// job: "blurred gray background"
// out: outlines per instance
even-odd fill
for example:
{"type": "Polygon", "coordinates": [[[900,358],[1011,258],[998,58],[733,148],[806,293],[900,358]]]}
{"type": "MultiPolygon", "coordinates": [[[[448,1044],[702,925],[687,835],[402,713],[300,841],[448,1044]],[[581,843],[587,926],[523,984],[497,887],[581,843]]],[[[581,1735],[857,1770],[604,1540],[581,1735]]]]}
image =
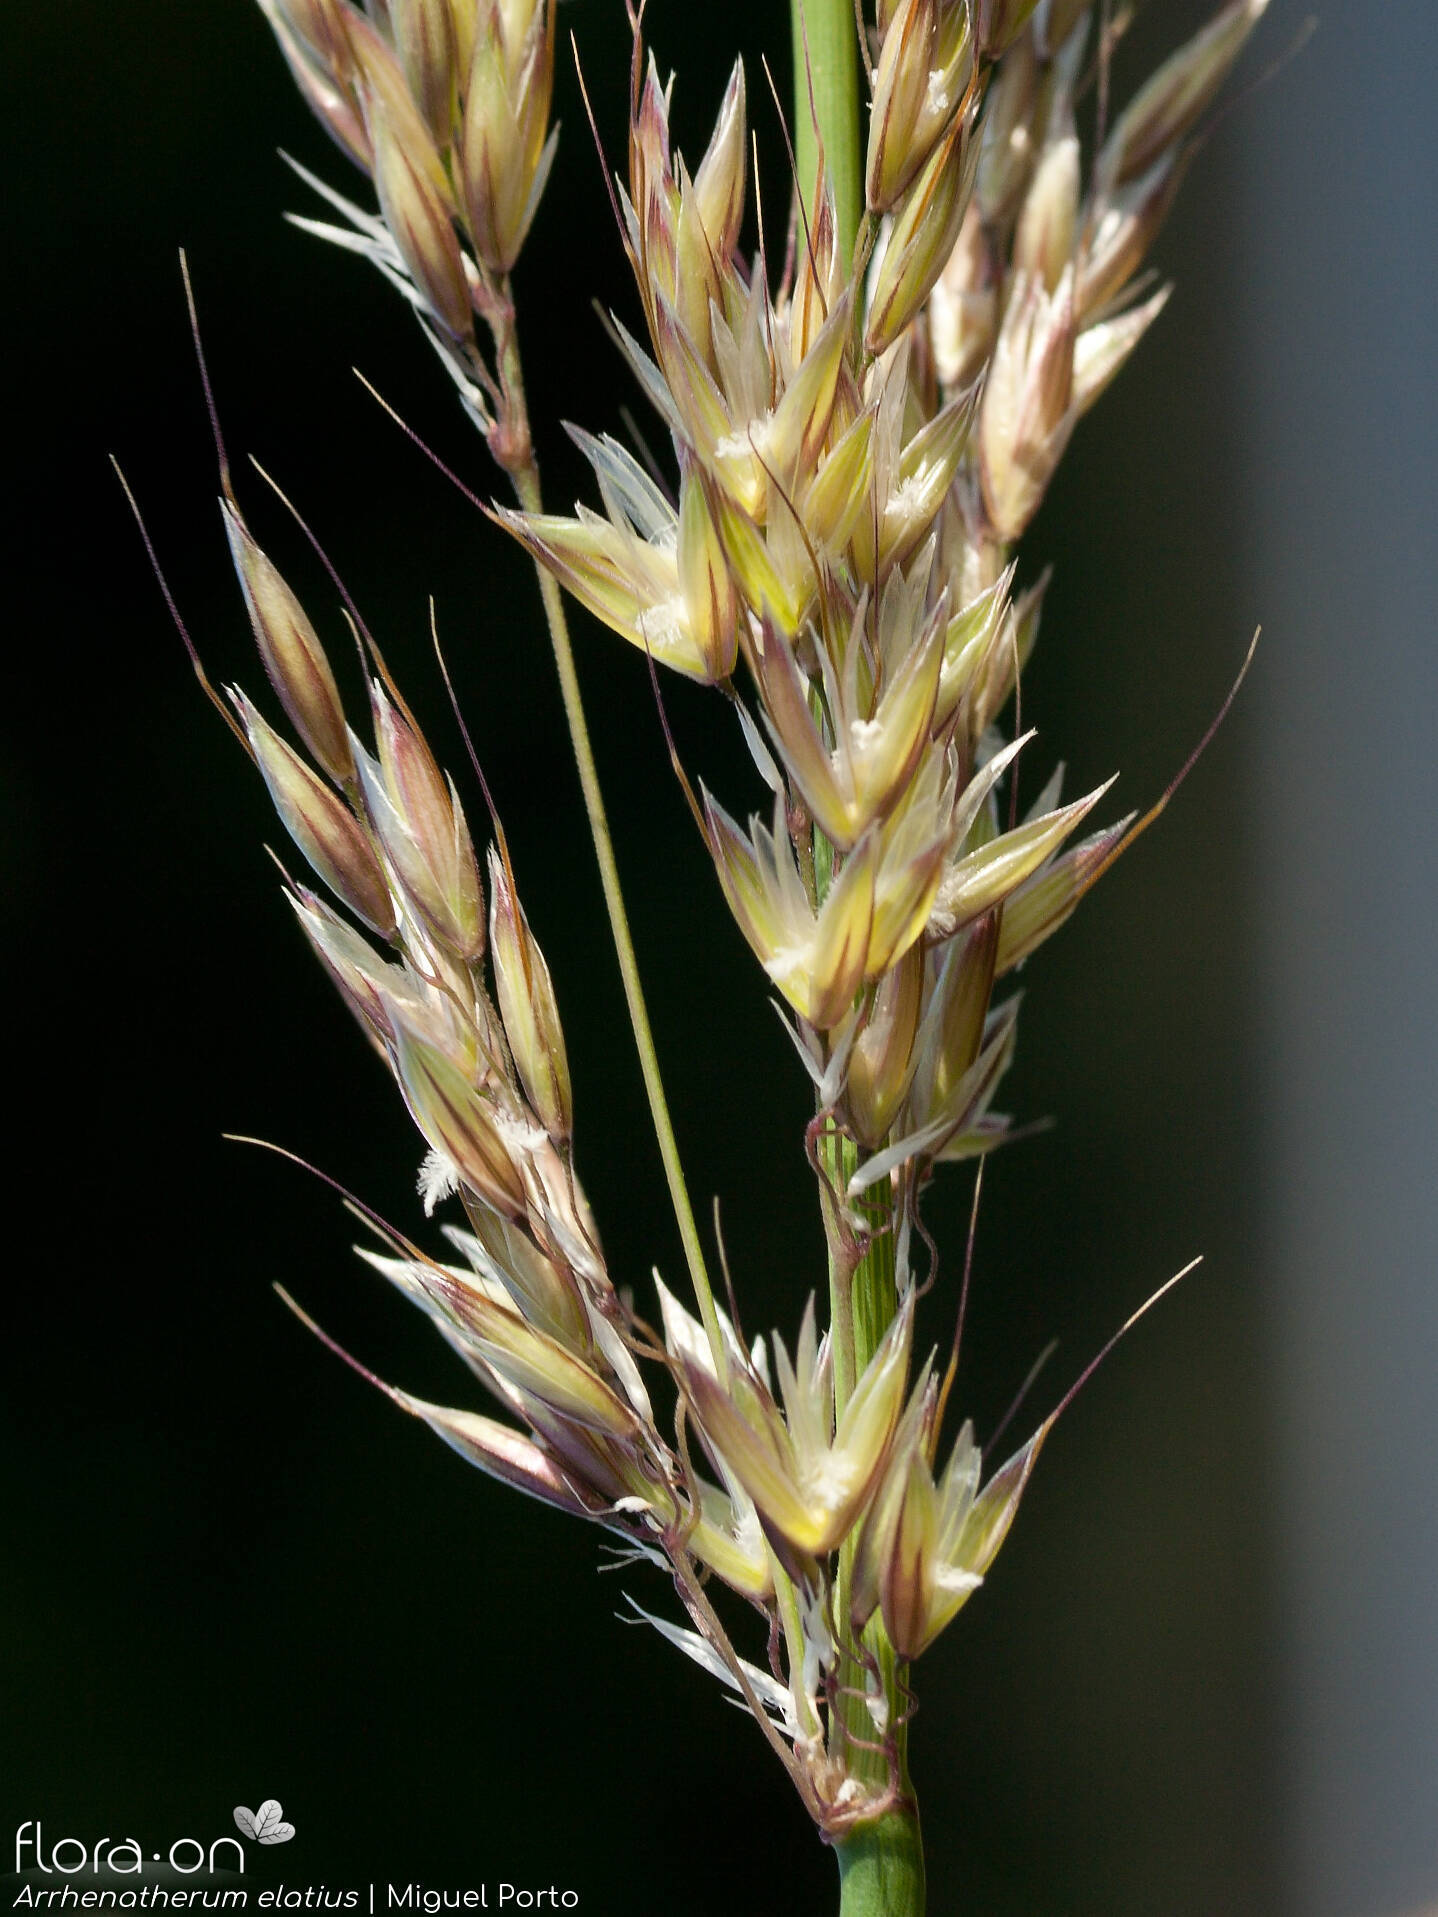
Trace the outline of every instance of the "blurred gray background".
{"type": "Polygon", "coordinates": [[[1244,114],[1236,257],[1244,289],[1235,420],[1254,440],[1233,474],[1243,530],[1239,574],[1275,641],[1255,682],[1249,735],[1257,900],[1260,1222],[1273,1436],[1282,1851],[1296,1908],[1324,1917],[1438,1904],[1438,1503],[1434,1483],[1438,1318],[1438,1024],[1434,1008],[1438,944],[1438,683],[1435,447],[1438,443],[1437,141],[1431,109],[1438,22],[1430,6],[1401,3],[1326,8],[1311,48],[1279,84],[1285,112],[1244,114]]]}
{"type": "MultiPolygon", "coordinates": [[[[187,244],[231,446],[263,457],[317,525],[448,763],[462,759],[427,647],[429,593],[562,997],[577,1083],[580,1163],[617,1272],[678,1271],[529,577],[375,410],[348,372],[357,363],[480,492],[495,482],[412,324],[377,279],[279,223],[306,199],[275,146],[344,181],[247,0],[16,8],[0,126],[8,140],[11,679],[0,738],[0,826],[15,1129],[0,1476],[13,1547],[0,1573],[5,1739],[0,1835],[37,1816],[51,1833],[222,1834],[232,1805],[276,1794],[300,1835],[259,1867],[291,1881],[570,1882],[591,1912],[777,1913],[831,1908],[832,1871],[749,1726],[662,1644],[615,1621],[623,1588],[662,1606],[655,1580],[596,1575],[596,1540],[471,1475],[306,1339],[271,1297],[276,1277],[380,1372],[436,1397],[463,1386],[418,1325],[353,1264],[348,1222],[322,1187],[219,1140],[222,1130],[275,1136],[413,1226],[414,1135],[290,926],[260,844],[275,833],[261,793],[191,683],[103,457],[120,453],[214,675],[259,680],[225,554],[174,257],[187,244]]],[[[990,1583],[925,1663],[914,1743],[938,1917],[1407,1917],[1438,1903],[1438,1291],[1434,1268],[1434,690],[1435,16],[1415,0],[1328,4],[1301,55],[1266,82],[1309,16],[1276,0],[1155,254],[1179,293],[1119,384],[1079,432],[1024,564],[1057,566],[1024,705],[1076,791],[1121,768],[1115,806],[1151,802],[1203,733],[1260,622],[1266,635],[1237,709],[1167,815],[1030,967],[1011,1107],[1056,1124],[989,1167],[962,1394],[984,1438],[1050,1336],[1060,1347],[1031,1403],[1037,1418],[1136,1304],[1198,1250],[1206,1263],[1119,1351],[1058,1430],[990,1583]]],[[[576,638],[691,1181],[717,1195],[751,1323],[792,1326],[823,1267],[799,1146],[805,1090],[670,781],[641,659],[584,621],[576,638]]],[[[586,299],[634,313],[567,57],[560,162],[519,277],[550,500],[564,507],[588,484],[557,422],[614,430],[629,393],[586,299]]],[[[786,190],[758,55],[787,87],[783,11],[654,0],[649,22],[687,148],[702,144],[736,47],[745,51],[771,206],[786,190]]],[[[625,36],[617,7],[566,0],[611,155],[621,153],[625,36]]],[[[714,739],[714,705],[677,687],[670,711],[684,749],[736,811],[755,799],[743,754],[714,739]]],[[[1207,13],[1196,0],[1145,8],[1115,73],[1122,94],[1207,13]]],[[[332,594],[257,483],[247,496],[256,528],[336,641],[332,594]]],[[[957,1174],[933,1208],[956,1274],[970,1186],[957,1174]]]]}

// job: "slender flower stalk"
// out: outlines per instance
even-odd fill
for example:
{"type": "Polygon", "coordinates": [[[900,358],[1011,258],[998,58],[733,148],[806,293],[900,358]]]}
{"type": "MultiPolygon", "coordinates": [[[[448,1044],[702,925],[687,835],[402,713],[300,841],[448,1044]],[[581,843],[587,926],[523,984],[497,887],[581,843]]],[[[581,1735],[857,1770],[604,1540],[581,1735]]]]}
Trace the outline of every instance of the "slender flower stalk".
{"type": "MultiPolygon", "coordinates": [[[[586,809],[629,1016],[661,1157],[690,1277],[713,1349],[722,1349],[718,1317],[698,1229],[683,1172],[649,1018],[571,646],[562,598],[550,571],[537,567],[540,591],[586,809]]],[[[527,427],[521,440],[531,450],[512,475],[521,508],[539,515],[543,503],[538,469],[527,427]]],[[[513,407],[523,412],[527,405],[516,337],[512,331],[506,343],[505,383],[513,407]]]]}
{"type": "Polygon", "coordinates": [[[516,497],[491,515],[534,558],[633,1028],[699,1315],[657,1279],[649,1313],[612,1277],[578,1168],[587,1126],[571,1081],[559,999],[497,816],[486,847],[364,627],[366,723],[345,708],[318,626],[253,535],[224,473],[224,527],[265,673],[292,737],[236,687],[232,720],[312,878],[286,881],[300,928],[393,1080],[423,1142],[423,1209],[455,1205],[439,1254],[384,1226],[360,1254],[430,1319],[500,1416],[381,1390],[487,1474],[607,1531],[669,1578],[686,1622],[650,1621],[748,1708],[839,1865],[843,1917],[922,1917],[926,1875],[909,1750],[914,1664],[984,1584],[1063,1403],[1005,1460],[943,1430],[958,1356],[940,1373],[921,1320],[924,1194],[945,1164],[985,1158],[1013,1129],[994,1103],[1016,1045],[1020,997],[1005,984],[1155,814],[1093,823],[1112,782],[1065,802],[1058,770],[1019,799],[1036,734],[1019,724],[1021,678],[1039,633],[1046,577],[1020,586],[1017,552],[1077,426],[1164,307],[1142,268],[1214,98],[1267,1],[1232,0],[1121,109],[1087,165],[1077,129],[1094,9],[1070,0],[880,0],[861,38],[849,0],[794,0],[796,190],[785,266],[742,253],[749,149],[744,69],[735,66],[706,151],[692,169],[670,139],[670,93],[634,19],[628,146],[612,199],[641,317],[614,334],[667,439],[668,477],[605,434],[575,428],[600,504],[546,511],[533,446],[511,275],[553,164],[554,0],[259,0],[307,102],[375,190],[375,213],[300,170],[344,224],[299,223],[370,260],[408,300],[516,497]],[[828,1326],[801,1282],[791,1331],[749,1342],[715,1301],[668,1117],[572,657],[562,591],[661,667],[718,690],[745,737],[765,798],[744,818],[680,773],[715,880],[782,1011],[815,1097],[806,1135],[828,1265],[828,1326]]]}

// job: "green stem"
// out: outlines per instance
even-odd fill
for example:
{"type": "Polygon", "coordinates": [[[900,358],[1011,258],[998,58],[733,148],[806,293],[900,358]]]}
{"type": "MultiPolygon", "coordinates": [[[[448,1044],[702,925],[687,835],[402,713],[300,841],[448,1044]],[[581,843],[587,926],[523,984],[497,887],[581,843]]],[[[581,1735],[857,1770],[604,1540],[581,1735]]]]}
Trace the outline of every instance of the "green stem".
{"type": "Polygon", "coordinates": [[[790,0],[795,86],[794,128],[800,192],[805,212],[812,219],[820,140],[834,188],[837,220],[837,256],[842,262],[851,259],[863,205],[862,158],[859,123],[858,40],[854,0],[790,0]]]}
{"type": "MultiPolygon", "coordinates": [[[[562,598],[557,582],[542,566],[535,566],[560,683],[564,708],[598,864],[605,903],[651,1115],[690,1277],[720,1378],[727,1377],[727,1359],[716,1308],[661,1077],[584,710],[562,598]]],[[[501,442],[494,449],[509,473],[522,508],[531,514],[543,511],[539,472],[530,433],[518,341],[511,310],[509,320],[494,329],[498,367],[505,405],[501,442]]]]}
{"type": "Polygon", "coordinates": [[[858,1827],[851,1836],[837,1847],[841,1889],[840,1917],[924,1917],[926,1893],[925,1869],[918,1812],[909,1807],[892,1810],[879,1820],[858,1827]]]}
{"type": "MultiPolygon", "coordinates": [[[[834,187],[839,259],[852,259],[864,205],[858,61],[859,39],[853,0],[790,0],[794,56],[796,156],[804,212],[812,218],[820,142],[834,187]]],[[[829,1264],[836,1417],[843,1408],[897,1311],[893,1221],[883,1188],[863,1207],[872,1228],[859,1255],[837,1213],[859,1157],[853,1142],[833,1132],[820,1142],[820,1162],[839,1199],[823,1194],[829,1264]]],[[[878,1667],[895,1741],[900,1801],[883,1815],[860,1825],[836,1848],[841,1878],[841,1917],[924,1917],[925,1873],[919,1822],[907,1772],[907,1676],[876,1619],[865,1634],[867,1655],[878,1667]]],[[[870,1673],[852,1650],[841,1650],[830,1739],[831,1753],[851,1777],[882,1792],[890,1780],[891,1754],[875,1748],[874,1726],[863,1696],[870,1673]]],[[[835,1602],[837,1620],[849,1618],[854,1544],[850,1539],[840,1551],[835,1602]]],[[[831,848],[817,831],[812,840],[813,884],[821,901],[830,878],[831,848]]]]}
{"type": "MultiPolygon", "coordinates": [[[[877,1617],[864,1634],[865,1659],[841,1647],[830,1749],[851,1777],[881,1792],[890,1780],[890,1755],[874,1747],[876,1733],[863,1694],[876,1664],[893,1731],[901,1801],[881,1818],[862,1824],[837,1849],[841,1880],[841,1917],[924,1917],[925,1879],[920,1826],[907,1763],[908,1668],[897,1658],[877,1617]]],[[[833,1198],[823,1200],[829,1243],[830,1299],[837,1417],[890,1325],[898,1307],[893,1219],[883,1184],[856,1205],[871,1233],[859,1257],[840,1231],[833,1198]]],[[[821,1161],[841,1197],[859,1162],[854,1142],[834,1132],[821,1141],[821,1161]]],[[[851,1538],[840,1550],[835,1601],[836,1617],[849,1617],[855,1544],[851,1538]]]]}

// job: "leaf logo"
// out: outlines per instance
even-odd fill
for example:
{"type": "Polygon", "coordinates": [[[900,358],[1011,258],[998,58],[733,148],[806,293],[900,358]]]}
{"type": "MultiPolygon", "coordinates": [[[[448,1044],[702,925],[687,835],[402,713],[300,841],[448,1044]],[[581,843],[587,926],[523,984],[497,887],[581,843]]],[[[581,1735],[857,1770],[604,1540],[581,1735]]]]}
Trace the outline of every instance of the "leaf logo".
{"type": "Polygon", "coordinates": [[[263,1845],[272,1845],[287,1842],[295,1836],[295,1826],[283,1819],[282,1808],[277,1799],[267,1799],[261,1803],[258,1811],[253,1812],[244,1806],[235,1807],[233,1814],[235,1823],[243,1835],[263,1845]]]}

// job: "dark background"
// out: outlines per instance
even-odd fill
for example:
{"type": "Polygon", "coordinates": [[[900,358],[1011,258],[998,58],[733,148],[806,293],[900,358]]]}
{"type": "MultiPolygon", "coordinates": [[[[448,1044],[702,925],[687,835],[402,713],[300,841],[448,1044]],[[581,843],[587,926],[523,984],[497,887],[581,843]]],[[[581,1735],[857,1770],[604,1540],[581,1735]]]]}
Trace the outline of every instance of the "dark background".
{"type": "MultiPolygon", "coordinates": [[[[220,1135],[255,1132],[297,1150],[410,1229],[418,1145],[397,1100],[298,939],[261,843],[278,837],[262,791],[190,678],[105,458],[117,453],[142,503],[178,601],[216,680],[261,681],[225,552],[175,256],[186,245],[231,451],[260,456],[312,519],[449,765],[463,758],[426,638],[428,594],[560,993],[576,1081],[580,1164],[618,1277],[683,1274],[644,1110],[532,582],[515,555],[400,437],[349,373],[359,365],[474,488],[498,485],[413,323],[375,274],[280,223],[310,198],[274,156],[279,143],[351,191],[359,186],[299,105],[258,11],[241,0],[21,7],[3,75],[8,197],[11,666],[1,762],[14,1183],[4,1409],[5,1836],[25,1816],[57,1835],[221,1836],[233,1805],[278,1796],[299,1837],[254,1863],[255,1881],[560,1884],[595,1912],[773,1913],[831,1908],[833,1872],[751,1726],[652,1634],[615,1621],[625,1593],[668,1607],[652,1572],[596,1573],[597,1536],[518,1501],[463,1467],[309,1340],[269,1290],[279,1280],[367,1363],[423,1395],[462,1393],[463,1374],[348,1251],[355,1230],[325,1187],[220,1135]]],[[[1131,1309],[1198,1250],[1207,1262],[1120,1351],[1057,1432],[989,1584],[923,1666],[915,1751],[936,1913],[1259,1913],[1294,1907],[1283,1873],[1268,1299],[1258,1242],[1255,738],[1244,702],[1169,814],[1032,966],[1007,1106],[1057,1125],[990,1164],[961,1397],[985,1437],[1045,1342],[1060,1342],[1027,1416],[1037,1418],[1131,1309]]],[[[1075,793],[1122,768],[1108,815],[1155,798],[1212,717],[1257,622],[1239,476],[1256,451],[1235,394],[1243,332],[1272,321],[1232,245],[1246,121],[1309,141],[1303,60],[1219,129],[1186,188],[1156,257],[1180,291],[1129,372],[1080,431],[1027,548],[1026,576],[1058,566],[1024,706],[1075,793]]],[[[642,659],[578,615],[575,640],[680,1139],[700,1209],[716,1193],[750,1325],[793,1325],[824,1271],[799,1143],[806,1089],[669,777],[642,659]]],[[[552,505],[587,490],[559,420],[617,431],[631,390],[587,302],[635,313],[567,53],[560,60],[561,155],[517,282],[534,408],[552,505]]],[[[650,19],[683,145],[701,147],[736,45],[744,50],[773,209],[786,197],[761,50],[787,98],[787,30],[780,8],[669,5],[650,19]]],[[[621,153],[625,40],[617,8],[571,0],[560,24],[577,35],[610,154],[621,153]]],[[[665,683],[684,747],[736,812],[757,796],[711,699],[665,683]]],[[[258,481],[240,479],[253,525],[341,653],[333,593],[258,481]]],[[[1125,89],[1208,11],[1185,0],[1144,16],[1117,70],[1125,89]]],[[[956,1279],[970,1181],[952,1172],[932,1211],[956,1279]]],[[[1300,16],[1276,5],[1249,74],[1283,50],[1300,16]]],[[[952,1289],[925,1334],[947,1338],[952,1289]]]]}

